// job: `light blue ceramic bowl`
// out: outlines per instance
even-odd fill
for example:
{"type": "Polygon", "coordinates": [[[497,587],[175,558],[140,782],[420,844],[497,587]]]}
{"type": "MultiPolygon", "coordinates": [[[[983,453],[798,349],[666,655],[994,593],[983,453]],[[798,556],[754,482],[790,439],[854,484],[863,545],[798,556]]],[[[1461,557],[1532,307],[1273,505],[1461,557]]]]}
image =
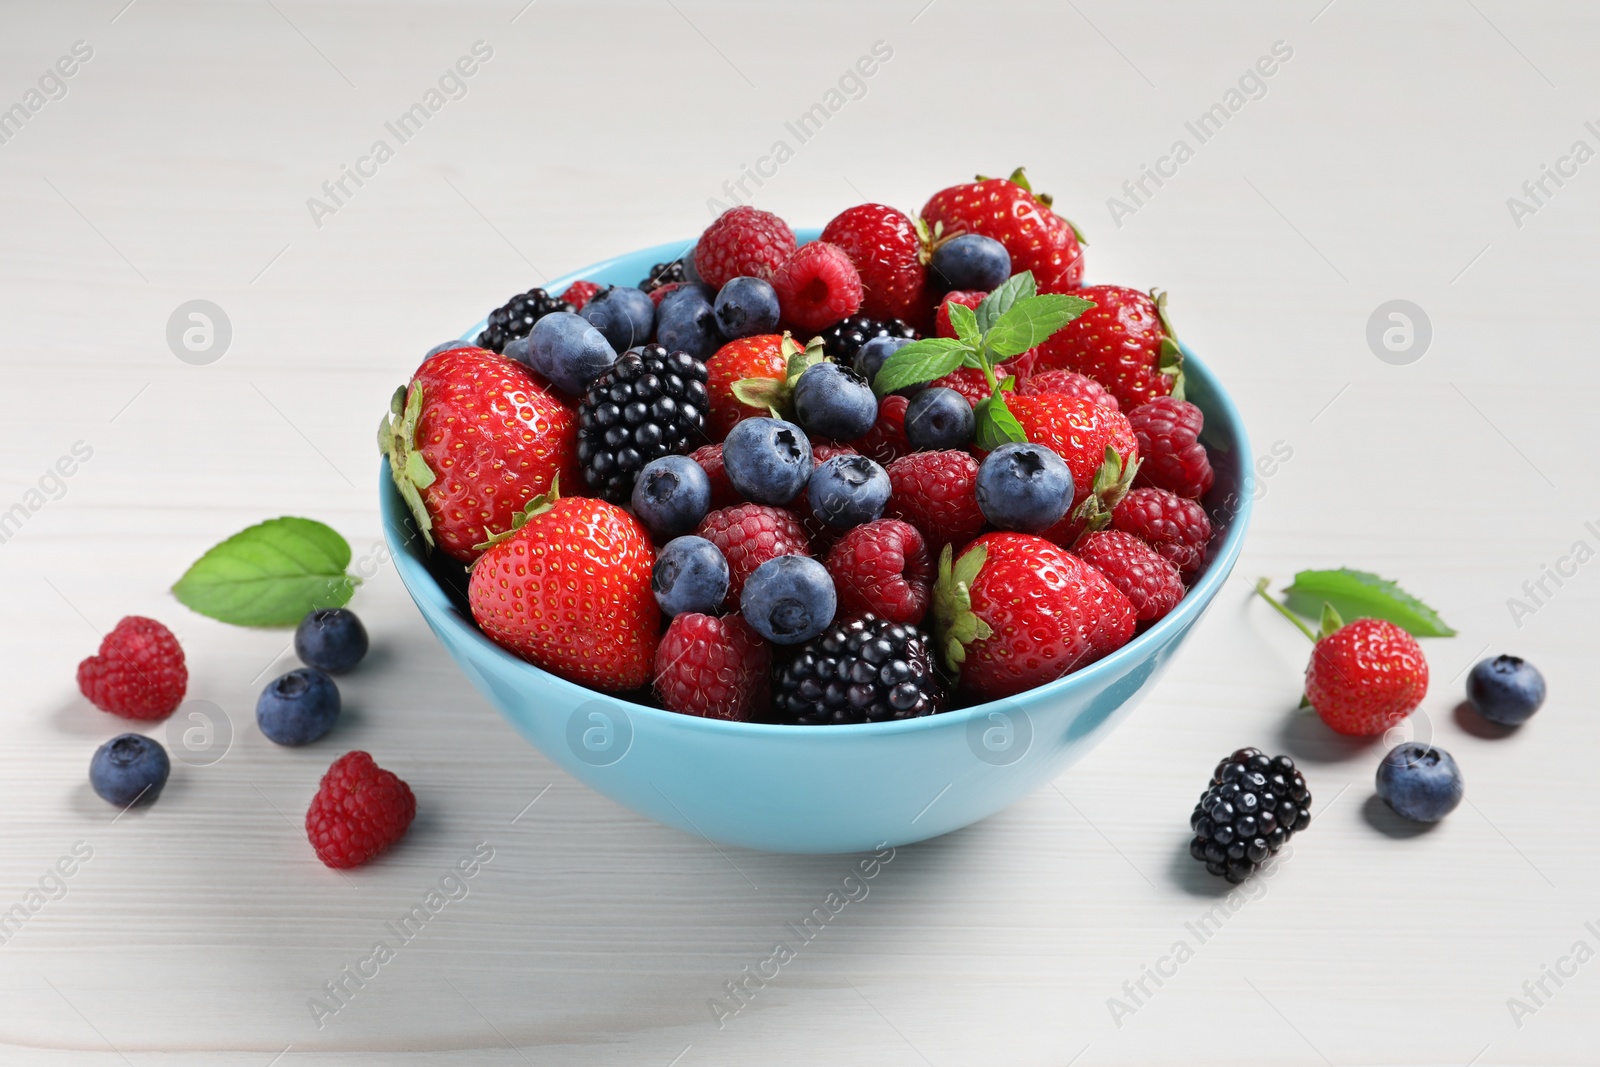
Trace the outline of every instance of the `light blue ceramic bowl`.
{"type": "MultiPolygon", "coordinates": [[[[964,827],[999,811],[1059,775],[1125,718],[1172,657],[1222,587],[1240,552],[1251,510],[1250,452],[1239,414],[1211,372],[1190,353],[1186,368],[1189,398],[1206,412],[1205,438],[1218,478],[1205,506],[1219,529],[1206,570],[1175,611],[1115,653],[1064,678],[1013,698],[904,722],[828,727],[799,727],[725,722],[682,715],[600,694],[550,674],[506,653],[479,632],[465,606],[463,573],[446,560],[429,560],[385,466],[379,488],[385,534],[399,573],[429,626],[466,674],[528,740],[573,776],[620,804],[668,825],[722,843],[775,851],[817,853],[857,851],[918,841],[964,827]]],[[[673,243],[613,258],[549,283],[555,293],[577,278],[632,286],[656,263],[677,257],[687,245],[673,243]]]]}

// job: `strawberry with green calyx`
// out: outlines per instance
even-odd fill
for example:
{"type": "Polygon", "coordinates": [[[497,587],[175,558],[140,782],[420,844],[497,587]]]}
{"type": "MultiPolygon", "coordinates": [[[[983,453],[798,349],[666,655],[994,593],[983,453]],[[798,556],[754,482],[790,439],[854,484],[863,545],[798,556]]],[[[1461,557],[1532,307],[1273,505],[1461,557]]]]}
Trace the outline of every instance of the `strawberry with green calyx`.
{"type": "Polygon", "coordinates": [[[736,383],[753,379],[781,382],[785,380],[788,351],[793,343],[787,333],[756,335],[729,341],[707,360],[707,389],[710,404],[707,425],[713,441],[721,441],[737,423],[745,419],[768,415],[768,404],[747,404],[736,395],[733,388],[736,383]]]}
{"type": "Polygon", "coordinates": [[[754,377],[737,380],[731,385],[731,393],[739,402],[753,409],[766,409],[774,418],[791,419],[791,401],[794,384],[808,367],[827,360],[821,337],[815,337],[802,347],[786,332],[780,345],[783,362],[783,377],[754,377]]]}
{"type": "Polygon", "coordinates": [[[486,535],[509,529],[514,514],[564,473],[570,485],[580,476],[576,456],[577,414],[554,395],[547,382],[522,364],[478,347],[464,346],[432,355],[418,368],[409,385],[396,391],[377,434],[380,452],[388,458],[391,475],[430,549],[436,542],[445,553],[464,563],[471,563],[486,535]]]}
{"type": "Polygon", "coordinates": [[[1127,493],[1142,463],[1135,434],[1127,417],[1113,407],[1089,398],[1060,394],[1016,395],[1007,401],[1029,441],[1047,446],[1063,459],[1073,476],[1075,489],[1072,507],[1063,521],[1043,534],[1064,547],[1070,547],[1080,535],[1109,526],[1113,509],[1127,493]]]}
{"type": "Polygon", "coordinates": [[[971,232],[998,240],[1008,250],[1014,271],[1031,271],[1043,293],[1067,292],[1081,285],[1084,271],[1083,235],[1075,226],[1052,210],[1052,197],[1034,192],[1022,168],[1018,168],[1007,178],[978,177],[975,182],[952,186],[933,195],[924,207],[920,215],[937,240],[971,232]]]}
{"type": "Polygon", "coordinates": [[[558,487],[532,501],[520,512],[514,529],[493,534],[472,569],[467,595],[474,620],[491,640],[534,665],[579,684],[613,693],[636,688],[648,682],[660,631],[660,612],[650,585],[655,553],[646,529],[623,509],[597,498],[560,497],[558,487]]]}
{"type": "Polygon", "coordinates": [[[999,699],[1048,683],[1119,648],[1133,636],[1137,613],[1126,595],[1095,567],[1037,535],[1000,531],[979,537],[952,566],[948,547],[942,555],[934,599],[936,646],[951,672],[959,669],[962,688],[977,699],[999,699]]]}
{"type": "Polygon", "coordinates": [[[1091,302],[1072,295],[1037,293],[1032,273],[1025,271],[1013,276],[986,297],[975,310],[956,303],[949,304],[950,322],[957,336],[953,338],[924,338],[900,348],[888,358],[875,376],[873,386],[880,398],[906,387],[936,380],[964,366],[982,371],[990,394],[975,406],[977,447],[989,451],[1004,443],[1028,441],[1025,431],[1008,406],[1006,395],[1015,384],[1012,378],[1001,379],[994,369],[1003,361],[1022,355],[1095,306],[1091,302]]]}
{"type": "Polygon", "coordinates": [[[1147,293],[1118,285],[1087,286],[1079,292],[1097,305],[1051,337],[1040,348],[1036,371],[1060,369],[1081,373],[1099,382],[1115,396],[1123,410],[1129,411],[1160,396],[1171,395],[1183,400],[1182,351],[1168,315],[1166,293],[1153,289],[1147,293]]]}
{"type": "Polygon", "coordinates": [[[1318,631],[1314,631],[1268,593],[1268,580],[1264,578],[1256,584],[1256,592],[1314,643],[1313,653],[1307,667],[1301,707],[1311,707],[1331,729],[1348,736],[1376,736],[1398,724],[1420,705],[1427,692],[1430,670],[1417,640],[1396,624],[1379,618],[1358,618],[1346,624],[1332,604],[1324,602],[1318,631]]]}

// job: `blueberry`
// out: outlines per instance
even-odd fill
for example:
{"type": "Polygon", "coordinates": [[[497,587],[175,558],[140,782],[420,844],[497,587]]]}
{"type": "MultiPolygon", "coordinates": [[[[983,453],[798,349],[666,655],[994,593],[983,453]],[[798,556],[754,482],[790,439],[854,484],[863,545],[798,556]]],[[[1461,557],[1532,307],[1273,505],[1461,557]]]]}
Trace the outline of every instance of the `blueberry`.
{"type": "Polygon", "coordinates": [[[306,615],[297,628],[294,638],[295,651],[300,660],[307,665],[332,674],[341,674],[355,667],[369,650],[368,636],[358,617],[350,609],[316,609],[306,615]]]}
{"type": "Polygon", "coordinates": [[[1468,676],[1467,685],[1468,700],[1483,717],[1498,724],[1510,726],[1520,725],[1540,709],[1546,694],[1545,680],[1537,668],[1515,656],[1501,655],[1478,662],[1468,676]]]}
{"type": "Polygon", "coordinates": [[[435,355],[443,352],[465,347],[471,347],[473,343],[457,339],[436,344],[425,353],[424,359],[430,358],[435,355]]]}
{"type": "Polygon", "coordinates": [[[771,332],[777,327],[780,317],[779,303],[774,287],[768,282],[759,278],[741,276],[729,280],[717,295],[715,303],[715,317],[723,335],[731,340],[771,332]]]}
{"type": "Polygon", "coordinates": [[[866,378],[854,371],[831,362],[822,362],[807,368],[795,382],[792,397],[797,422],[811,434],[840,441],[851,441],[865,435],[875,423],[878,415],[878,402],[866,378]]]}
{"type": "Polygon", "coordinates": [[[976,494],[980,510],[988,521],[1001,529],[1038,533],[1053,525],[1065,515],[1074,495],[1074,483],[1070,472],[1060,457],[1049,448],[1033,443],[1007,443],[995,449],[982,461],[978,472],[976,494]]]}
{"type": "Polygon", "coordinates": [[[659,543],[692,530],[710,510],[711,488],[709,477],[697,462],[684,455],[669,455],[653,460],[644,466],[635,480],[631,501],[633,511],[659,543]]]}
{"type": "Polygon", "coordinates": [[[685,278],[688,283],[705,285],[695,265],[694,258],[694,249],[690,248],[681,258],[685,278]]]}
{"type": "Polygon", "coordinates": [[[680,283],[662,298],[657,313],[658,321],[662,311],[668,309],[677,302],[696,298],[710,304],[715,302],[717,291],[707,284],[697,281],[680,283]]]}
{"type": "Polygon", "coordinates": [[[702,361],[709,359],[724,342],[713,308],[698,287],[685,290],[675,290],[664,299],[657,317],[656,336],[658,343],[672,351],[684,351],[702,361]]]}
{"type": "Polygon", "coordinates": [[[778,644],[791,645],[802,643],[821,633],[832,622],[837,606],[836,594],[832,579],[825,567],[814,559],[797,555],[783,555],[764,562],[746,580],[741,596],[741,612],[747,623],[764,637],[778,644]]]}
{"type": "Polygon", "coordinates": [[[730,571],[724,556],[715,544],[702,537],[687,535],[672,539],[660,550],[652,570],[651,587],[662,612],[669,616],[694,612],[713,615],[726,599],[730,581],[730,571]]]}
{"type": "Polygon", "coordinates": [[[280,745],[299,746],[318,740],[332,728],[340,712],[341,702],[337,686],[328,673],[306,666],[284,674],[267,685],[258,698],[256,714],[259,727],[267,738],[280,745]]]}
{"type": "Polygon", "coordinates": [[[508,341],[502,353],[507,358],[521,363],[532,368],[531,355],[531,341],[529,337],[525,336],[508,341]]]}
{"type": "Polygon", "coordinates": [[[590,384],[617,361],[617,351],[602,333],[579,315],[569,312],[553,312],[539,319],[530,332],[528,353],[531,366],[558,387],[573,395],[582,395],[590,384]]]}
{"type": "Polygon", "coordinates": [[[738,422],[728,434],[723,444],[724,468],[734,487],[749,501],[772,505],[787,504],[806,486],[814,467],[809,437],[797,425],[778,419],[757,417],[738,422]]]}
{"type": "Polygon", "coordinates": [[[599,290],[584,306],[578,314],[602,333],[614,350],[621,351],[635,345],[647,343],[650,339],[655,319],[655,304],[646,293],[634,287],[612,286],[599,290]]]}
{"type": "Polygon", "coordinates": [[[915,450],[943,450],[964,448],[972,441],[975,428],[974,410],[965,396],[953,389],[942,387],[931,387],[920,391],[910,400],[905,413],[904,428],[909,443],[915,450]]]}
{"type": "Polygon", "coordinates": [[[911,343],[913,339],[899,336],[877,336],[866,342],[858,351],[853,362],[854,369],[870,383],[874,382],[878,372],[890,356],[901,348],[911,343]]]}
{"type": "Polygon", "coordinates": [[[125,733],[114,738],[99,747],[92,757],[89,776],[94,791],[110,804],[125,807],[137,802],[148,804],[157,798],[169,776],[170,760],[165,750],[159,742],[139,734],[125,733]]]}
{"type": "Polygon", "coordinates": [[[838,528],[847,528],[875,521],[880,518],[891,494],[891,484],[885,469],[868,457],[850,454],[831,457],[815,469],[808,483],[808,498],[813,513],[827,525],[838,528]]]}
{"type": "Polygon", "coordinates": [[[1456,808],[1463,798],[1464,784],[1460,769],[1448,752],[1439,748],[1410,741],[1397,746],[1386,755],[1377,770],[1376,785],[1378,796],[1402,817],[1419,822],[1437,822],[1456,808]]]}
{"type": "Polygon", "coordinates": [[[935,250],[929,262],[930,268],[949,290],[992,291],[1009,278],[1011,271],[1011,258],[1005,247],[999,241],[977,234],[964,234],[946,241],[935,250]]]}

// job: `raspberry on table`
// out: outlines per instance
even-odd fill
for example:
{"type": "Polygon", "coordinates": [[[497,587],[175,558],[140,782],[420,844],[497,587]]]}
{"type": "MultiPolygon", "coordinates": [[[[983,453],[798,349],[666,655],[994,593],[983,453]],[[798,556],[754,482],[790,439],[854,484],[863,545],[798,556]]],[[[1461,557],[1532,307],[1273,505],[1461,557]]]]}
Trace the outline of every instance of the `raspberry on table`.
{"type": "Polygon", "coordinates": [[[416,799],[407,784],[391,772],[378,767],[368,752],[355,750],[337,759],[324,775],[307,812],[305,826],[309,840],[322,862],[332,868],[351,868],[368,862],[401,839],[416,815],[416,799]]]}
{"type": "Polygon", "coordinates": [[[718,290],[734,277],[745,276],[768,279],[796,252],[796,240],[790,226],[777,216],[747,205],[740,205],[721,214],[702,234],[693,253],[695,271],[706,284],[718,290]]]}
{"type": "Polygon", "coordinates": [[[913,525],[897,519],[881,519],[846,531],[829,552],[825,564],[834,579],[840,615],[871,613],[894,623],[915,625],[923,621],[930,605],[933,568],[922,534],[913,525]]]}
{"type": "Polygon", "coordinates": [[[81,693],[101,710],[129,719],[154,720],[166,718],[180,705],[186,691],[188,676],[183,652],[172,632],[156,620],[138,616],[127,616],[103,638],[97,654],[82,660],[77,669],[77,681],[81,693]]]}
{"type": "Polygon", "coordinates": [[[782,555],[812,556],[805,529],[795,515],[784,509],[768,505],[747,503],[712,511],[697,527],[694,533],[712,542],[723,554],[728,563],[730,576],[728,602],[737,606],[746,579],[764,562],[782,555]]]}
{"type": "Polygon", "coordinates": [[[739,615],[720,617],[696,613],[676,615],[656,649],[653,674],[656,691],[667,708],[678,713],[735,721],[746,721],[766,709],[771,648],[739,615]]]}
{"type": "Polygon", "coordinates": [[[1134,535],[1115,529],[1093,532],[1078,542],[1074,552],[1099,570],[1128,597],[1135,610],[1137,621],[1144,623],[1159,620],[1180,602],[1184,595],[1185,589],[1180,571],[1175,565],[1134,535]]]}
{"type": "Polygon", "coordinates": [[[1205,865],[1208,872],[1236,884],[1243,881],[1291,838],[1310,824],[1312,798],[1303,777],[1289,756],[1268,757],[1257,748],[1242,748],[1218,764],[1210,784],[1195,807],[1190,820],[1195,836],[1190,843],[1191,856],[1205,865]]]}
{"type": "Polygon", "coordinates": [[[915,628],[868,615],[834,623],[775,669],[773,683],[774,714],[782,722],[803,725],[827,725],[898,720],[933,714],[943,709],[943,688],[932,662],[927,639],[915,628]]]}
{"type": "Polygon", "coordinates": [[[785,322],[800,331],[816,332],[857,313],[861,306],[863,295],[861,277],[846,254],[839,248],[821,241],[815,241],[796,250],[769,279],[777,293],[785,322]]]}
{"type": "Polygon", "coordinates": [[[909,523],[923,534],[930,557],[936,560],[946,545],[953,545],[957,553],[983,530],[985,520],[977,501],[976,489],[979,463],[969,452],[956,450],[913,453],[894,460],[887,468],[893,490],[885,514],[909,523]]]}
{"type": "Polygon", "coordinates": [[[1137,488],[1130,491],[1114,509],[1112,523],[1115,528],[1135,535],[1177,566],[1187,580],[1192,579],[1205,562],[1212,528],[1204,509],[1196,502],[1159,488],[1137,488]]]}
{"type": "Polygon", "coordinates": [[[1198,500],[1210,489],[1214,481],[1214,474],[1205,447],[1198,439],[1204,424],[1204,414],[1193,403],[1163,395],[1133,409],[1128,414],[1143,461],[1134,484],[1165,489],[1180,496],[1198,500]]]}

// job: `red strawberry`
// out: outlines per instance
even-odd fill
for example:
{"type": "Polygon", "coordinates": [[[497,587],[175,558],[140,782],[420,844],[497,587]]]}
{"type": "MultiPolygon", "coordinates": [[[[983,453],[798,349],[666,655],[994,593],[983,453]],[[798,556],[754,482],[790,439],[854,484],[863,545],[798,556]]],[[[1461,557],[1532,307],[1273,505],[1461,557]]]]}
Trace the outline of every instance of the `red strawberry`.
{"type": "Polygon", "coordinates": [[[81,693],[100,709],[125,718],[144,720],[166,719],[180,704],[186,691],[188,677],[184,654],[174,635],[158,621],[140,616],[127,616],[102,638],[97,654],[82,660],[77,669],[77,681],[81,693]]]}
{"type": "Polygon", "coordinates": [[[694,268],[703,281],[717,290],[734,277],[745,276],[769,279],[796,250],[796,240],[788,224],[775,215],[747,205],[741,205],[724,212],[702,234],[693,253],[694,268]]]}
{"type": "Polygon", "coordinates": [[[397,390],[379,432],[380,450],[388,456],[391,474],[429,546],[436,542],[451,557],[470,564],[479,554],[476,546],[511,528],[516,514],[535,497],[550,490],[557,478],[571,487],[583,484],[576,456],[577,415],[553,394],[550,385],[522,364],[480,348],[464,347],[433,355],[420,366],[407,389],[397,390]]]}
{"type": "Polygon", "coordinates": [[[1160,619],[1181,601],[1185,589],[1179,569],[1135,536],[1119,530],[1104,530],[1087,534],[1076,547],[1077,554],[1100,571],[1127,596],[1135,609],[1137,622],[1149,622],[1160,619]]]}
{"type": "Polygon", "coordinates": [[[846,531],[827,555],[826,566],[834,580],[840,618],[869,612],[895,623],[915,625],[921,622],[930,604],[932,567],[922,535],[913,525],[896,519],[880,519],[846,531]]]}
{"type": "Polygon", "coordinates": [[[1198,499],[1210,489],[1214,481],[1214,475],[1205,447],[1197,440],[1205,421],[1201,409],[1187,401],[1168,396],[1159,397],[1130,411],[1127,416],[1137,438],[1143,462],[1135,483],[1166,489],[1181,496],[1198,499]]]}
{"type": "Polygon", "coordinates": [[[330,868],[351,868],[366,863],[402,839],[415,816],[416,800],[409,786],[392,772],[379,768],[368,752],[355,750],[337,759],[324,775],[308,809],[305,821],[307,835],[319,859],[330,868]]]}
{"type": "Polygon", "coordinates": [[[1306,673],[1305,698],[1329,727],[1342,735],[1369,736],[1381,734],[1407,717],[1421,702],[1427,692],[1429,676],[1427,662],[1417,641],[1406,631],[1386,620],[1360,618],[1337,628],[1316,642],[1306,673]]]}
{"type": "Polygon", "coordinates": [[[772,276],[770,281],[777,293],[784,322],[809,336],[860,311],[863,297],[862,279],[844,251],[821,240],[800,247],[772,276]]]}
{"type": "Polygon", "coordinates": [[[1008,248],[1013,274],[1031,270],[1040,293],[1068,292],[1082,284],[1083,262],[1081,240],[1072,224],[1052,211],[1050,197],[1034,195],[1020,167],[1009,179],[980,177],[976,182],[954,186],[936,193],[922,209],[922,218],[929,227],[937,227],[937,239],[964,233],[976,233],[995,239],[1008,248]]]}
{"type": "Polygon", "coordinates": [[[846,209],[827,224],[819,239],[839,247],[856,267],[864,290],[859,312],[876,320],[900,319],[919,327],[925,324],[931,301],[927,292],[926,271],[923,261],[923,242],[912,219],[896,209],[882,204],[864,204],[846,209]]]}
{"type": "Polygon", "coordinates": [[[572,305],[574,311],[580,311],[587,302],[600,290],[601,286],[597,283],[585,280],[579,280],[571,284],[561,295],[561,299],[572,305]]]}
{"type": "Polygon", "coordinates": [[[897,458],[912,451],[904,430],[905,413],[909,402],[905,396],[891,395],[880,400],[878,419],[867,434],[853,442],[853,446],[862,454],[870,457],[886,467],[897,458]]]}
{"type": "Polygon", "coordinates": [[[691,453],[690,457],[706,471],[711,484],[711,509],[728,507],[741,502],[743,498],[733,486],[725,471],[721,444],[704,445],[691,453]]]}
{"type": "Polygon", "coordinates": [[[923,534],[931,558],[936,558],[946,545],[953,545],[958,553],[983,530],[985,520],[975,497],[979,462],[967,452],[952,450],[913,453],[895,460],[886,467],[893,488],[886,515],[911,523],[923,534]]]}
{"type": "Polygon", "coordinates": [[[654,661],[654,686],[664,705],[671,711],[704,717],[746,722],[766,704],[771,647],[738,616],[717,617],[694,613],[675,615],[657,648],[654,661]]]}
{"type": "Polygon", "coordinates": [[[1074,500],[1068,515],[1042,535],[1069,548],[1085,529],[1097,529],[1109,523],[1110,513],[1127,490],[1140,463],[1136,441],[1125,415],[1089,400],[1058,394],[1008,397],[1007,405],[1023,428],[1028,440],[1051,448],[1066,462],[1074,481],[1074,500]]]}
{"type": "Polygon", "coordinates": [[[781,382],[786,380],[788,355],[785,350],[786,335],[769,334],[737,339],[723,346],[706,362],[708,377],[707,388],[710,400],[708,430],[719,441],[740,421],[747,418],[769,415],[768,409],[744,403],[734,396],[732,387],[735,383],[748,378],[766,378],[781,382]]]}
{"type": "Polygon", "coordinates": [[[1120,411],[1120,406],[1115,397],[1098,382],[1091,378],[1073,371],[1056,369],[1037,372],[1022,379],[1016,392],[1027,396],[1056,394],[1089,399],[1113,411],[1120,411]]]}
{"type": "Polygon", "coordinates": [[[1162,395],[1181,395],[1181,353],[1165,313],[1165,295],[1157,293],[1153,296],[1134,289],[1116,286],[1090,286],[1076,294],[1096,304],[1039,345],[1038,370],[1065,369],[1089,375],[1111,391],[1124,409],[1129,410],[1162,395]]]}
{"type": "Polygon", "coordinates": [[[622,509],[599,499],[537,497],[524,514],[521,525],[488,548],[473,567],[468,590],[469,605],[479,626],[496,643],[541,668],[572,681],[605,691],[624,691],[646,683],[660,629],[660,613],[650,586],[655,553],[644,526],[622,509]]]}
{"type": "Polygon", "coordinates": [[[747,503],[713,511],[706,516],[694,532],[715,544],[728,562],[730,575],[728,603],[737,607],[745,580],[760,564],[778,556],[789,554],[812,556],[806,531],[797,517],[785,509],[764,505],[747,503]]]}
{"type": "Polygon", "coordinates": [[[945,295],[938,305],[935,316],[935,328],[936,336],[944,338],[955,338],[957,334],[950,320],[950,306],[953,302],[974,310],[988,294],[981,291],[962,290],[950,292],[945,295]]]}
{"type": "Polygon", "coordinates": [[[1097,569],[1039,536],[1000,531],[979,537],[953,565],[949,551],[941,557],[934,606],[940,650],[952,670],[959,669],[961,686],[976,699],[999,699],[1048,683],[1124,645],[1133,634],[1136,612],[1126,596],[1097,569]]]}
{"type": "Polygon", "coordinates": [[[1191,579],[1204,563],[1212,530],[1208,515],[1198,503],[1161,489],[1137,488],[1130,491],[1113,510],[1112,527],[1135,535],[1177,566],[1186,579],[1191,579]]]}

